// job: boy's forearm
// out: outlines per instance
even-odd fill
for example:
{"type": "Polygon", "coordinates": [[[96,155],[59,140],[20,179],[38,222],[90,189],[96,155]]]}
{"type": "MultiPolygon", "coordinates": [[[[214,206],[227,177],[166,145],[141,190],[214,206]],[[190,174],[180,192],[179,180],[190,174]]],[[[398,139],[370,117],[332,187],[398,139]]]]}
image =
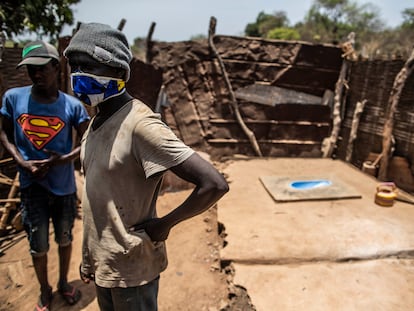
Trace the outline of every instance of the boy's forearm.
{"type": "Polygon", "coordinates": [[[185,220],[200,214],[207,210],[217,202],[228,190],[228,188],[223,186],[222,188],[213,188],[208,190],[201,188],[195,188],[191,194],[182,204],[172,211],[163,217],[162,216],[162,220],[165,224],[171,228],[177,224],[185,220]]]}

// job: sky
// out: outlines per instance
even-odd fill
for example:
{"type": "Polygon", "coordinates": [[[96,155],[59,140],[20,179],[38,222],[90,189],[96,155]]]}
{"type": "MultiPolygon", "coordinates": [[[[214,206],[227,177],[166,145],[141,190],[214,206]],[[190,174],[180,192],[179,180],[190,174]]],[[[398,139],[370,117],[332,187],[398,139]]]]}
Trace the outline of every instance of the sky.
{"type": "MultiPolygon", "coordinates": [[[[156,24],[152,39],[162,41],[183,41],[200,34],[207,36],[210,19],[213,15],[217,19],[216,34],[242,36],[247,23],[255,22],[258,15],[262,11],[268,14],[272,14],[276,11],[284,11],[287,15],[291,25],[304,19],[314,0],[273,0],[181,0],[82,0],[76,5],[72,5],[75,21],[74,25],[63,29],[61,36],[70,35],[77,22],[96,22],[108,24],[116,29],[123,18],[127,21],[123,29],[131,45],[136,37],[146,38],[152,22],[156,24]]],[[[389,27],[395,27],[403,21],[401,13],[405,8],[414,8],[414,4],[410,4],[411,0],[350,0],[360,5],[370,2],[379,9],[380,16],[389,27]]]]}

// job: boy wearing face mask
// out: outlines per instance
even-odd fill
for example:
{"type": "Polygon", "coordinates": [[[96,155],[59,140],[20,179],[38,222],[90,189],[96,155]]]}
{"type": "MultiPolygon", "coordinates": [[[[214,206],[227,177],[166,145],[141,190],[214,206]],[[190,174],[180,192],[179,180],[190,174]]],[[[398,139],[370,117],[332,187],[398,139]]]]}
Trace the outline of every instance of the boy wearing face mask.
{"type": "Polygon", "coordinates": [[[124,86],[130,75],[129,63],[133,57],[123,33],[104,24],[90,23],[82,24],[71,40],[64,54],[68,59],[72,73],[72,85],[74,93],[88,105],[97,105],[98,110],[82,141],[81,158],[85,176],[82,204],[83,213],[83,256],[80,270],[82,279],[87,283],[94,281],[100,310],[144,310],[148,311],[157,310],[159,275],[167,266],[165,242],[172,227],[185,220],[203,212],[218,201],[229,189],[224,178],[215,168],[177,138],[168,126],[161,121],[160,116],[143,103],[129,95],[124,86]],[[180,177],[195,184],[194,190],[182,204],[161,218],[157,217],[156,204],[163,173],[167,170],[171,170],[180,177]]]}
{"type": "Polygon", "coordinates": [[[28,237],[34,267],[40,286],[41,295],[34,311],[49,310],[53,290],[48,281],[47,264],[47,254],[49,247],[49,222],[52,218],[55,235],[55,240],[58,244],[60,269],[57,290],[69,304],[75,304],[80,298],[80,291],[67,282],[72,246],[72,229],[76,213],[76,189],[73,160],[79,156],[80,146],[73,148],[72,129],[76,129],[78,136],[82,136],[88,125],[89,117],[82,103],[74,97],[59,91],[58,80],[60,71],[59,54],[54,46],[41,40],[27,43],[22,52],[22,60],[17,67],[26,66],[32,85],[10,89],[4,95],[0,112],[2,125],[0,135],[0,141],[16,162],[18,166],[21,200],[22,221],[28,237]]]}

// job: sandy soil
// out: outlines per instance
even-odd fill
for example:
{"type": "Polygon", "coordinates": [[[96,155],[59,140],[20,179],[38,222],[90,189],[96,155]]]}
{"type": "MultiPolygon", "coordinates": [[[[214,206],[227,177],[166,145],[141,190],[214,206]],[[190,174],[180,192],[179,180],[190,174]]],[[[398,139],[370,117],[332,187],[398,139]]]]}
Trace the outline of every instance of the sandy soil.
{"type": "MultiPolygon", "coordinates": [[[[204,310],[208,311],[221,310],[249,310],[242,307],[233,307],[238,303],[239,289],[231,286],[231,273],[231,266],[221,270],[219,258],[219,250],[223,242],[219,234],[219,227],[217,221],[217,208],[214,207],[204,213],[180,224],[173,229],[167,242],[167,248],[169,256],[169,265],[166,271],[162,273],[160,282],[159,305],[159,310],[204,310]]],[[[33,310],[39,294],[39,286],[37,282],[28,249],[28,243],[23,232],[11,234],[1,240],[0,273],[0,310],[33,310]]],[[[94,293],[94,286],[84,284],[80,281],[77,270],[80,262],[81,236],[81,219],[77,219],[75,224],[72,263],[69,277],[70,283],[80,288],[82,292],[82,300],[74,306],[68,307],[56,291],[58,270],[57,251],[52,232],[50,237],[51,247],[49,253],[49,277],[50,283],[54,288],[54,297],[52,303],[52,310],[99,310],[94,293]]],[[[159,214],[162,215],[178,205],[189,194],[190,189],[173,193],[166,193],[160,196],[158,203],[159,214]]]]}

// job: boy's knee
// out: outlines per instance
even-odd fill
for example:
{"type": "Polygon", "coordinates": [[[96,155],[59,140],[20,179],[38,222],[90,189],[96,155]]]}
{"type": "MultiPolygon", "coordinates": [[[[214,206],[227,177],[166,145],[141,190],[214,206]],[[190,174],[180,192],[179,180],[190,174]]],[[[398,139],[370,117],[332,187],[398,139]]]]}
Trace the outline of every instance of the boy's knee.
{"type": "Polygon", "coordinates": [[[30,252],[31,256],[35,258],[39,258],[47,255],[48,250],[42,251],[38,251],[30,250],[30,252]]]}
{"type": "Polygon", "coordinates": [[[72,242],[72,237],[71,230],[64,230],[62,233],[55,236],[55,241],[60,247],[64,247],[70,245],[72,242]]]}
{"type": "Polygon", "coordinates": [[[59,247],[61,248],[65,248],[71,246],[72,241],[66,241],[64,242],[58,243],[59,247]]]}

